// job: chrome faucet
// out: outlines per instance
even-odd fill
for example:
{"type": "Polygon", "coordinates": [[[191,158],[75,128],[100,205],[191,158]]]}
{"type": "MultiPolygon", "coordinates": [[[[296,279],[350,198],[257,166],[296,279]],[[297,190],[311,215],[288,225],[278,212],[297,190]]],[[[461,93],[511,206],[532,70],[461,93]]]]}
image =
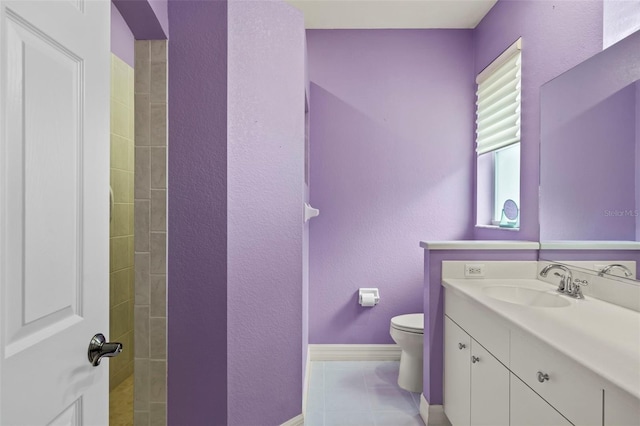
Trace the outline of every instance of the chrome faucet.
{"type": "Polygon", "coordinates": [[[574,298],[584,298],[581,290],[581,286],[574,282],[571,270],[567,267],[563,265],[557,264],[549,264],[540,271],[540,276],[547,277],[549,271],[553,269],[558,269],[562,270],[563,274],[557,273],[556,271],[555,275],[561,277],[557,291],[564,294],[574,298]]]}
{"type": "Polygon", "coordinates": [[[620,264],[610,264],[601,269],[598,274],[599,276],[603,276],[605,274],[609,274],[609,272],[613,269],[617,268],[621,269],[624,273],[625,277],[630,277],[633,275],[631,271],[625,266],[620,264]]]}

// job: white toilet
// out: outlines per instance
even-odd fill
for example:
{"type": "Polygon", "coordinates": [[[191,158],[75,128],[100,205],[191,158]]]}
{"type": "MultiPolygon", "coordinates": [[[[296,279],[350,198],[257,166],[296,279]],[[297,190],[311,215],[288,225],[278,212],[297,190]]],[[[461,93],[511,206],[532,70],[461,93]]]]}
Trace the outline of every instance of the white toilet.
{"type": "Polygon", "coordinates": [[[409,391],[421,393],[423,389],[423,346],[424,324],[424,313],[397,315],[391,319],[390,332],[391,337],[402,349],[398,381],[398,385],[402,388],[409,391]]]}

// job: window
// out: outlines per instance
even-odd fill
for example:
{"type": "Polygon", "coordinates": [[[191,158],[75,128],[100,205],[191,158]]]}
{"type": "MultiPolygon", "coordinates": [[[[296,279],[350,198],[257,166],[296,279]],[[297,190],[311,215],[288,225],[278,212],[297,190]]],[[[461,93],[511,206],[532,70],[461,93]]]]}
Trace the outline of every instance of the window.
{"type": "Polygon", "coordinates": [[[506,200],[513,200],[519,209],[520,203],[520,116],[521,94],[521,40],[519,39],[477,76],[476,127],[477,174],[476,185],[477,226],[503,226],[513,228],[519,226],[519,216],[511,221],[503,216],[503,207],[506,200]]]}

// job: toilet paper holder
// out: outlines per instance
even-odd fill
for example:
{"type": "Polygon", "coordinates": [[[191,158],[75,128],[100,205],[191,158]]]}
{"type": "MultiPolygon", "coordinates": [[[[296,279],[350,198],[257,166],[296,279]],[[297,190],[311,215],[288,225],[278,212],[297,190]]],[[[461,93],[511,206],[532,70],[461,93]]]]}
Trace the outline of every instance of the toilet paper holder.
{"type": "Polygon", "coordinates": [[[371,307],[377,305],[380,300],[379,288],[359,288],[359,295],[358,299],[361,306],[366,307],[371,307]]]}

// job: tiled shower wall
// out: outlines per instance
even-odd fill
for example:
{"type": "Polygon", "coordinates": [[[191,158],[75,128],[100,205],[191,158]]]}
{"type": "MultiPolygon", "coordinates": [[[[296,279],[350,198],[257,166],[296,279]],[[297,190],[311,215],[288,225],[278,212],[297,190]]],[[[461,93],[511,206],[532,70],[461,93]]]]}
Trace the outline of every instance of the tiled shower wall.
{"type": "Polygon", "coordinates": [[[166,425],[166,271],[166,209],[167,101],[167,41],[135,41],[135,233],[135,320],[134,425],[166,425]]]}
{"type": "Polygon", "coordinates": [[[110,224],[110,326],[109,334],[110,340],[123,343],[125,349],[121,355],[109,360],[110,390],[114,388],[133,373],[133,350],[134,268],[133,237],[134,196],[133,192],[134,178],[134,70],[117,56],[111,55],[111,119],[110,150],[110,183],[113,194],[110,224]]]}

